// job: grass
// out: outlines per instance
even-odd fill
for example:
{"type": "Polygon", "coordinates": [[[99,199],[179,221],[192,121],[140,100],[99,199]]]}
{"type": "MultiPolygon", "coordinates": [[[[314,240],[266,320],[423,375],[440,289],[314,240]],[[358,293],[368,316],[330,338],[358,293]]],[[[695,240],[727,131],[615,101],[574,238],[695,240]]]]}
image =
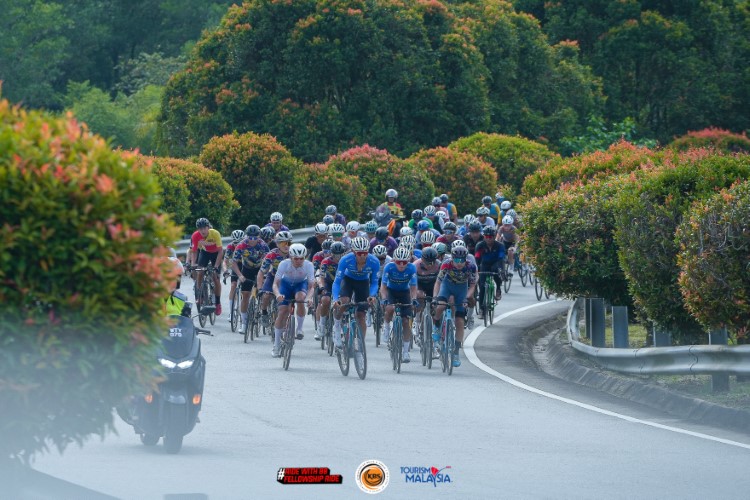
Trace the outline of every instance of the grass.
{"type": "MultiPolygon", "coordinates": [[[[628,344],[630,348],[636,348],[647,347],[647,337],[648,333],[645,327],[639,324],[629,324],[628,329],[628,344]]],[[[612,326],[612,320],[611,315],[607,315],[605,319],[605,347],[614,347],[614,338],[612,326]]],[[[580,336],[579,341],[587,345],[591,345],[591,340],[587,335],[585,324],[582,320],[579,327],[580,336]]]]}

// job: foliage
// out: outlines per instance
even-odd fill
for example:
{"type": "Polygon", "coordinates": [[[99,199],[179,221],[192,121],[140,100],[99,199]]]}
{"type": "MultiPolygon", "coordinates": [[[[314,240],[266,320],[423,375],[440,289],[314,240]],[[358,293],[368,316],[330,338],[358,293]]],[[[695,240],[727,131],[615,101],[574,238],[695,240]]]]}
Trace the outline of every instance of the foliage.
{"type": "Polygon", "coordinates": [[[535,267],[538,278],[554,293],[571,296],[588,297],[602,297],[612,305],[632,305],[632,300],[629,295],[625,276],[618,262],[618,246],[614,240],[614,215],[612,203],[625,179],[614,176],[595,180],[586,185],[565,186],[542,197],[529,199],[518,211],[523,214],[523,227],[522,232],[523,250],[535,267]]]}
{"type": "Polygon", "coordinates": [[[454,141],[448,147],[455,150],[474,154],[494,167],[497,173],[498,182],[511,185],[518,192],[521,188],[524,178],[543,167],[546,163],[557,156],[545,146],[536,142],[520,137],[515,137],[498,134],[477,133],[454,141]]]}
{"type": "Polygon", "coordinates": [[[605,150],[613,144],[621,141],[625,141],[635,145],[651,148],[655,148],[657,144],[655,140],[649,139],[636,140],[636,122],[628,116],[621,122],[612,124],[608,127],[602,117],[590,117],[588,125],[584,134],[576,137],[566,137],[561,140],[559,150],[563,155],[568,156],[575,154],[590,153],[599,150],[605,150]]]}
{"type": "Polygon", "coordinates": [[[172,74],[181,69],[185,64],[187,58],[183,56],[171,57],[166,57],[161,53],[157,52],[152,54],[142,53],[134,58],[123,61],[114,68],[121,74],[118,83],[114,86],[114,90],[128,95],[132,95],[148,86],[154,86],[161,87],[165,86],[172,74]]]}
{"type": "Polygon", "coordinates": [[[315,224],[323,219],[325,207],[331,204],[335,204],[339,213],[343,214],[349,220],[356,220],[364,211],[364,197],[365,187],[357,176],[344,173],[331,167],[318,164],[306,164],[298,171],[296,182],[299,189],[294,208],[290,218],[293,225],[288,227],[302,227],[315,224]]]}
{"type": "Polygon", "coordinates": [[[497,186],[497,174],[492,166],[475,155],[447,148],[441,147],[418,152],[406,160],[413,163],[426,171],[433,182],[436,194],[447,193],[450,201],[455,205],[460,216],[465,212],[473,213],[475,208],[481,205],[481,199],[486,193],[488,186],[497,186]]]}
{"type": "Polygon", "coordinates": [[[332,157],[326,162],[325,167],[337,170],[359,178],[365,188],[361,195],[362,200],[366,209],[373,209],[385,201],[385,193],[387,189],[394,188],[399,194],[398,201],[407,213],[416,208],[421,208],[427,205],[435,195],[437,191],[427,172],[421,167],[397,158],[386,151],[366,145],[350,149],[332,157]]]}
{"type": "Polygon", "coordinates": [[[132,155],[112,151],[103,139],[93,135],[71,117],[60,120],[39,112],[26,112],[0,100],[0,213],[4,236],[0,242],[0,306],[3,318],[0,336],[0,457],[14,455],[28,460],[52,442],[60,451],[72,442],[81,443],[91,433],[102,435],[112,427],[112,407],[153,379],[153,348],[164,335],[161,304],[174,280],[174,268],[166,258],[166,247],[177,238],[177,230],[167,216],[160,214],[159,186],[147,167],[135,165],[132,155]]]}
{"type": "Polygon", "coordinates": [[[236,133],[219,137],[215,137],[206,144],[200,154],[200,162],[208,168],[218,173],[228,181],[241,207],[232,216],[232,226],[243,228],[250,224],[264,225],[271,212],[278,211],[286,215],[292,214],[297,193],[297,186],[294,178],[302,167],[302,163],[291,155],[289,151],[273,137],[267,134],[260,135],[252,133],[239,134],[236,133]]]}
{"type": "Polygon", "coordinates": [[[697,320],[708,329],[726,327],[747,343],[750,332],[750,233],[747,226],[750,219],[750,181],[745,181],[722,191],[705,200],[695,202],[677,230],[677,241],[679,245],[678,264],[680,269],[679,284],[686,307],[697,320]]]}
{"type": "Polygon", "coordinates": [[[644,147],[638,147],[624,140],[612,145],[605,151],[599,151],[584,155],[561,159],[556,159],[548,163],[543,169],[539,169],[525,179],[522,190],[522,199],[527,200],[533,197],[541,197],[557,189],[566,183],[587,182],[591,179],[606,177],[610,175],[629,172],[637,169],[648,162],[657,163],[661,162],[661,154],[644,147]]]}
{"type": "Polygon", "coordinates": [[[646,170],[646,174],[624,185],[615,202],[615,240],[619,247],[619,261],[628,281],[630,292],[636,304],[653,323],[671,332],[683,344],[704,342],[702,327],[687,312],[677,282],[679,271],[677,260],[678,247],[675,241],[675,231],[689,211],[692,202],[712,195],[716,190],[728,187],[737,180],[750,178],[750,156],[725,156],[713,153],[709,150],[690,150],[665,163],[662,167],[646,170]]]}
{"type": "Polygon", "coordinates": [[[707,147],[728,153],[740,152],[745,153],[750,153],[750,140],[745,133],[741,134],[735,134],[729,131],[716,128],[709,128],[699,131],[692,131],[683,136],[676,139],[667,147],[680,151],[684,151],[693,148],[707,147]]]}

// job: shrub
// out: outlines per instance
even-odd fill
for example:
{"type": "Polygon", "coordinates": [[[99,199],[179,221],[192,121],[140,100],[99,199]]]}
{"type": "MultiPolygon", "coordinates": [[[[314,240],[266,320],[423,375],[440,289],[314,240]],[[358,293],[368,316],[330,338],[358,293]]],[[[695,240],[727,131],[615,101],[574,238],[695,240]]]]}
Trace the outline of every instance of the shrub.
{"type": "Polygon", "coordinates": [[[497,174],[491,165],[474,155],[442,147],[421,151],[407,159],[426,171],[432,180],[437,194],[445,193],[449,195],[449,201],[456,206],[460,217],[464,213],[473,213],[475,208],[481,204],[481,198],[492,186],[496,186],[497,174]]]}
{"type": "Polygon", "coordinates": [[[185,224],[191,219],[191,203],[190,199],[191,195],[185,176],[181,173],[179,167],[165,158],[150,158],[145,161],[150,161],[152,166],[152,171],[156,176],[162,192],[162,210],[170,214],[173,220],[181,224],[185,224]]]}
{"type": "Polygon", "coordinates": [[[365,209],[373,209],[385,201],[384,195],[387,189],[391,188],[396,189],[399,194],[398,201],[402,206],[407,214],[414,208],[422,208],[428,204],[435,195],[436,191],[434,185],[426,171],[419,166],[408,163],[390,154],[386,151],[372,147],[368,145],[358,146],[331,157],[324,166],[358,177],[365,187],[363,194],[365,209]]]}
{"type": "Polygon", "coordinates": [[[524,221],[522,234],[523,250],[535,267],[537,275],[548,288],[558,294],[585,297],[601,297],[613,305],[632,305],[624,274],[619,265],[617,252],[618,247],[614,241],[614,216],[612,202],[622,183],[622,178],[611,177],[606,179],[593,181],[590,185],[567,186],[540,198],[533,198],[519,208],[524,221]]]}
{"type": "Polygon", "coordinates": [[[174,266],[163,256],[179,234],[168,216],[161,214],[159,187],[148,167],[136,164],[132,155],[112,151],[105,141],[71,118],[61,119],[36,111],[26,112],[0,100],[0,218],[4,234],[0,242],[0,307],[3,319],[0,328],[0,458],[11,455],[27,460],[52,442],[59,450],[94,433],[102,435],[112,427],[112,407],[153,380],[153,348],[164,336],[163,300],[174,281],[174,266]]]}
{"type": "Polygon", "coordinates": [[[726,130],[715,128],[709,128],[699,131],[692,131],[674,140],[668,147],[679,151],[684,151],[693,148],[709,147],[721,151],[731,153],[735,152],[750,153],[750,140],[745,133],[740,134],[736,134],[726,130]]]}
{"type": "Polygon", "coordinates": [[[527,177],[523,184],[522,199],[526,200],[530,198],[543,196],[558,189],[561,185],[578,181],[585,183],[590,179],[604,177],[615,174],[630,172],[649,162],[661,162],[659,154],[650,149],[636,146],[623,140],[612,145],[605,151],[599,151],[589,154],[562,159],[559,158],[549,162],[546,166],[527,177]]]}
{"type": "Polygon", "coordinates": [[[750,332],[750,270],[747,265],[750,260],[750,231],[747,226],[750,219],[750,182],[746,181],[721,192],[704,201],[696,201],[676,232],[679,245],[678,264],[680,268],[679,285],[686,307],[697,320],[708,329],[726,327],[735,334],[740,341],[746,342],[750,332]]]}
{"type": "Polygon", "coordinates": [[[679,342],[685,344],[705,341],[702,328],[686,310],[678,285],[677,245],[675,241],[675,232],[693,201],[711,196],[717,189],[729,187],[734,181],[750,178],[750,156],[726,156],[715,154],[708,150],[691,150],[680,155],[660,168],[650,169],[640,178],[624,185],[615,202],[615,240],[619,246],[619,261],[628,281],[630,291],[637,305],[653,323],[671,332],[679,342]]]}
{"type": "Polygon", "coordinates": [[[214,227],[221,232],[227,232],[231,230],[230,223],[231,216],[238,207],[238,203],[234,198],[233,190],[220,174],[201,165],[190,161],[171,158],[157,157],[141,157],[140,161],[153,163],[155,171],[158,177],[164,176],[184,180],[188,193],[186,200],[189,207],[189,212],[185,217],[175,220],[183,225],[185,233],[192,233],[195,229],[195,222],[198,217],[207,217],[214,227]]]}
{"type": "Polygon", "coordinates": [[[277,211],[287,215],[291,214],[297,191],[295,177],[302,167],[302,163],[292,156],[290,152],[273,137],[267,134],[260,135],[249,132],[244,134],[233,134],[212,138],[204,147],[200,155],[200,162],[207,167],[221,174],[231,186],[240,205],[232,219],[232,225],[243,228],[250,224],[264,224],[272,212],[277,211]]]}
{"type": "Polygon", "coordinates": [[[516,191],[520,190],[525,178],[542,167],[549,161],[558,156],[543,145],[521,137],[498,134],[477,133],[470,136],[459,139],[450,144],[449,148],[459,151],[472,153],[492,165],[496,171],[498,182],[512,185],[516,191]]]}
{"type": "Polygon", "coordinates": [[[335,204],[339,213],[343,214],[348,220],[356,220],[364,210],[364,186],[357,177],[317,164],[305,165],[298,173],[297,182],[299,190],[294,210],[291,215],[291,220],[295,228],[320,222],[325,214],[325,207],[331,204],[335,204]]]}

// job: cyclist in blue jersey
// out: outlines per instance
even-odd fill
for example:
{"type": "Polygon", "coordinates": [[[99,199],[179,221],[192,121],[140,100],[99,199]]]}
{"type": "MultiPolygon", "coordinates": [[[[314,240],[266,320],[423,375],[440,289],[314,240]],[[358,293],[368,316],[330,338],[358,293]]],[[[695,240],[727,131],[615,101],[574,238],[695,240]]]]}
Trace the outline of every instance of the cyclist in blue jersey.
{"type": "MultiPolygon", "coordinates": [[[[332,289],[332,299],[334,303],[334,342],[337,347],[341,348],[341,320],[343,313],[341,306],[349,303],[353,298],[355,302],[368,302],[372,305],[377,294],[378,282],[377,276],[380,269],[379,259],[369,253],[370,243],[365,237],[355,237],[351,243],[351,252],[340,259],[332,289]]],[[[365,313],[367,306],[358,306],[356,316],[364,339],[366,332],[365,313]]]]}
{"type": "MultiPolygon", "coordinates": [[[[383,331],[384,335],[384,343],[388,343],[391,330],[391,322],[396,308],[388,303],[412,304],[415,308],[418,304],[417,299],[417,271],[415,265],[411,263],[411,253],[407,247],[401,246],[396,249],[393,256],[393,261],[387,265],[383,271],[382,282],[380,288],[380,295],[385,307],[385,319],[383,331]]],[[[403,351],[402,361],[406,363],[410,362],[408,349],[411,339],[411,330],[409,322],[412,315],[412,306],[401,306],[401,318],[403,329],[403,351]]]]}

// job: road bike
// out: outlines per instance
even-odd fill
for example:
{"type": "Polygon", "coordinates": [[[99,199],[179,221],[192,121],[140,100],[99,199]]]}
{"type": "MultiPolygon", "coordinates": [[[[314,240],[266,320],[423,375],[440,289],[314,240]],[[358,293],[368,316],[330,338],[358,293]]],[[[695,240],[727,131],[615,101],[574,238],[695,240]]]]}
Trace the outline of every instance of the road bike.
{"type": "Polygon", "coordinates": [[[258,307],[260,310],[260,305],[262,301],[262,294],[270,294],[272,298],[269,304],[267,314],[266,323],[264,324],[262,320],[263,314],[259,314],[260,329],[261,327],[264,335],[268,335],[270,337],[272,344],[274,341],[274,326],[278,313],[278,308],[276,298],[272,292],[266,291],[261,291],[258,298],[258,307]]]}
{"type": "Polygon", "coordinates": [[[393,303],[394,309],[394,315],[392,321],[392,329],[388,344],[388,348],[390,352],[393,368],[398,373],[400,373],[403,360],[403,326],[402,321],[401,308],[410,306],[412,304],[393,303]]]}
{"type": "Polygon", "coordinates": [[[335,349],[339,365],[342,375],[347,376],[349,372],[350,362],[351,357],[354,361],[355,368],[360,379],[364,380],[366,375],[367,367],[366,347],[365,346],[363,333],[360,328],[356,316],[356,310],[358,306],[369,305],[368,302],[350,302],[339,306],[345,309],[341,320],[342,334],[342,346],[335,349]]]}
{"type": "Polygon", "coordinates": [[[248,343],[248,338],[251,342],[255,338],[259,338],[260,330],[260,324],[261,320],[260,315],[260,304],[257,292],[257,288],[253,287],[248,303],[246,321],[244,325],[244,329],[242,333],[244,334],[244,343],[248,343]]]}
{"type": "Polygon", "coordinates": [[[376,302],[374,306],[370,308],[370,314],[372,318],[372,322],[373,328],[375,335],[375,346],[379,347],[381,342],[381,338],[384,321],[384,314],[383,310],[382,305],[379,299],[376,299],[376,302]]]}
{"type": "Polygon", "coordinates": [[[497,275],[497,272],[491,271],[480,271],[479,275],[484,277],[484,282],[482,286],[484,287],[484,301],[479,308],[484,310],[484,325],[489,326],[493,324],[494,320],[494,310],[496,301],[495,298],[495,281],[493,277],[497,275]]]}
{"type": "Polygon", "coordinates": [[[441,336],[439,346],[439,354],[443,372],[452,375],[453,367],[453,361],[455,357],[455,324],[453,316],[453,310],[456,305],[446,302],[435,302],[435,305],[443,305],[447,306],[443,312],[440,330],[441,336]]]}
{"type": "MultiPolygon", "coordinates": [[[[233,305],[230,309],[230,327],[232,332],[236,332],[239,323],[240,315],[241,293],[241,287],[238,280],[235,286],[233,297],[230,297],[230,303],[233,305]]],[[[229,277],[229,273],[225,273],[223,277],[223,284],[226,285],[227,283],[227,278],[229,277]]]]}
{"type": "Polygon", "coordinates": [[[303,304],[307,301],[291,300],[287,300],[289,307],[288,315],[285,326],[282,332],[280,347],[280,353],[284,370],[288,370],[292,351],[294,346],[296,333],[296,323],[295,310],[296,304],[303,304]]]}
{"type": "Polygon", "coordinates": [[[424,297],[424,305],[422,309],[418,311],[414,319],[414,323],[416,327],[416,334],[413,338],[415,344],[419,347],[422,365],[431,368],[432,362],[432,352],[433,348],[432,341],[432,327],[433,323],[432,316],[432,297],[424,297]]]}
{"type": "Polygon", "coordinates": [[[216,271],[212,265],[207,267],[193,268],[194,271],[204,273],[200,289],[198,289],[197,278],[194,284],[194,294],[198,308],[198,317],[201,328],[205,327],[208,318],[212,326],[215,322],[215,287],[213,278],[216,271]]]}

